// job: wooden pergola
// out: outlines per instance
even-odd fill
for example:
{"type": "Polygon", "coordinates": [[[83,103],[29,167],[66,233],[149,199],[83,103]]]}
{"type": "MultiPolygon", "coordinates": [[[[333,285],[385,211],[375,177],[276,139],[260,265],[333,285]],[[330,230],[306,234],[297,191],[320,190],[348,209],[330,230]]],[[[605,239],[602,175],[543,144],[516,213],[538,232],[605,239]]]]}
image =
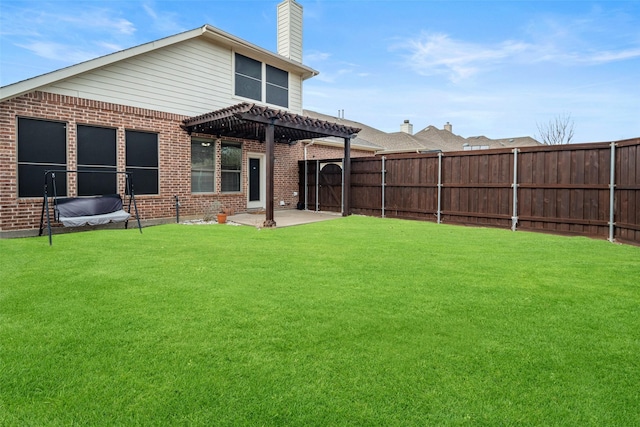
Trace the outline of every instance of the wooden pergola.
{"type": "Polygon", "coordinates": [[[190,134],[195,133],[214,135],[219,138],[224,137],[230,137],[264,142],[266,146],[266,214],[265,227],[274,227],[274,177],[275,143],[291,144],[301,140],[308,140],[325,137],[338,137],[344,139],[344,199],[343,216],[350,215],[350,141],[361,129],[321,120],[311,118],[285,111],[248,103],[242,103],[233,106],[184,120],[182,128],[190,134]]]}

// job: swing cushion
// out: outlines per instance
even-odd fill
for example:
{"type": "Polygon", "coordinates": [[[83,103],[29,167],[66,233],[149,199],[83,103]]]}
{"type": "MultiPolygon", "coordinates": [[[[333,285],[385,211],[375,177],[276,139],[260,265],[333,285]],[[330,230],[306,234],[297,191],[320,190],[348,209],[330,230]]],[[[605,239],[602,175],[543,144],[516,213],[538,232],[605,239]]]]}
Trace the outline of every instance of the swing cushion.
{"type": "Polygon", "coordinates": [[[114,194],[94,197],[64,198],[57,199],[56,204],[56,208],[59,221],[65,226],[69,227],[73,226],[94,225],[106,224],[110,222],[121,222],[126,221],[130,218],[130,214],[122,209],[123,207],[120,195],[114,194]]]}

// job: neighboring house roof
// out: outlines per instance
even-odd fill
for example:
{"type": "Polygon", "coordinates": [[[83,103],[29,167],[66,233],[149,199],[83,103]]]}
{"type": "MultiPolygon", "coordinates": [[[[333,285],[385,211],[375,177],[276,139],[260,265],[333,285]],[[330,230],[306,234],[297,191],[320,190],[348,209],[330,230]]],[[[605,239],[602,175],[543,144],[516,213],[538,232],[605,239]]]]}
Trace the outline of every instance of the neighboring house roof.
{"type": "Polygon", "coordinates": [[[361,128],[356,138],[352,140],[352,146],[359,143],[372,149],[381,154],[405,152],[444,151],[460,151],[477,147],[500,148],[542,145],[532,137],[524,137],[497,139],[490,139],[484,136],[465,138],[444,129],[439,129],[431,125],[414,134],[399,132],[388,133],[361,123],[308,110],[304,110],[304,114],[311,117],[338,122],[361,128]]]}
{"type": "Polygon", "coordinates": [[[271,64],[281,69],[301,75],[303,80],[318,75],[317,71],[285,57],[271,52],[216,28],[207,24],[198,28],[144,44],[90,60],[22,81],[5,86],[0,88],[0,102],[34,91],[59,81],[85,73],[140,55],[182,42],[193,39],[202,38],[230,48],[237,52],[271,64]]]}
{"type": "MultiPolygon", "coordinates": [[[[351,147],[357,149],[366,150],[374,152],[380,150],[381,146],[370,141],[373,133],[385,133],[366,125],[358,122],[357,122],[308,110],[303,110],[303,114],[308,117],[316,119],[340,124],[351,127],[360,129],[356,137],[351,140],[351,147]]],[[[314,140],[314,142],[322,145],[337,146],[343,146],[343,140],[339,138],[319,138],[314,140]]]]}

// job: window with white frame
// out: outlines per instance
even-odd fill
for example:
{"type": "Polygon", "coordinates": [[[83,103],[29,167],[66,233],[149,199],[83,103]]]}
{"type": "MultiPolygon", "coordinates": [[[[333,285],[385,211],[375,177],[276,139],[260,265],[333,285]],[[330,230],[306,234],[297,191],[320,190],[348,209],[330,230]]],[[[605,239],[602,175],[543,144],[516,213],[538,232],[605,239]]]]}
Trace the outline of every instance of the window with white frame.
{"type": "Polygon", "coordinates": [[[289,95],[288,86],[288,72],[237,53],[235,55],[235,95],[263,102],[288,108],[288,99],[289,95]]]}
{"type": "Polygon", "coordinates": [[[215,192],[215,143],[212,139],[192,138],[191,145],[191,193],[211,193],[215,192]]]}
{"type": "Polygon", "coordinates": [[[239,192],[241,188],[242,150],[241,145],[234,143],[222,143],[221,148],[221,192],[239,192]]]}

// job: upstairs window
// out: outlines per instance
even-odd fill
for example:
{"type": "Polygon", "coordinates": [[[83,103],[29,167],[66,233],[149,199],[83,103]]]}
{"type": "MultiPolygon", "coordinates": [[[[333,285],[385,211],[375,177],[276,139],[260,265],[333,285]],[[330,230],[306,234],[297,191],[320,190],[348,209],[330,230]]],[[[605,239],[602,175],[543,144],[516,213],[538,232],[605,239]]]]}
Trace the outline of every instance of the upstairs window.
{"type": "Polygon", "coordinates": [[[287,108],[288,106],[288,73],[272,66],[266,65],[266,103],[277,105],[287,108]]]}
{"type": "Polygon", "coordinates": [[[262,63],[239,54],[235,54],[235,66],[236,70],[235,77],[235,93],[236,95],[260,101],[262,101],[262,63]]]}
{"type": "Polygon", "coordinates": [[[158,135],[153,133],[126,130],[126,164],[127,172],[132,172],[132,179],[135,194],[159,194],[158,139],[158,135]]]}
{"type": "Polygon", "coordinates": [[[77,170],[82,171],[92,171],[92,173],[77,173],[77,195],[82,196],[117,194],[117,173],[94,173],[98,172],[116,172],[116,129],[90,126],[77,125],[77,170]]]}
{"type": "MultiPolygon", "coordinates": [[[[18,197],[43,197],[44,174],[45,170],[67,170],[67,144],[66,123],[60,122],[23,118],[18,118],[18,197]]],[[[67,182],[66,173],[57,173],[56,178],[56,193],[63,196],[67,194],[67,182]]]]}
{"type": "Polygon", "coordinates": [[[261,102],[280,106],[288,108],[288,98],[289,94],[288,89],[288,72],[252,59],[237,53],[235,55],[235,95],[255,100],[261,102]]]}

